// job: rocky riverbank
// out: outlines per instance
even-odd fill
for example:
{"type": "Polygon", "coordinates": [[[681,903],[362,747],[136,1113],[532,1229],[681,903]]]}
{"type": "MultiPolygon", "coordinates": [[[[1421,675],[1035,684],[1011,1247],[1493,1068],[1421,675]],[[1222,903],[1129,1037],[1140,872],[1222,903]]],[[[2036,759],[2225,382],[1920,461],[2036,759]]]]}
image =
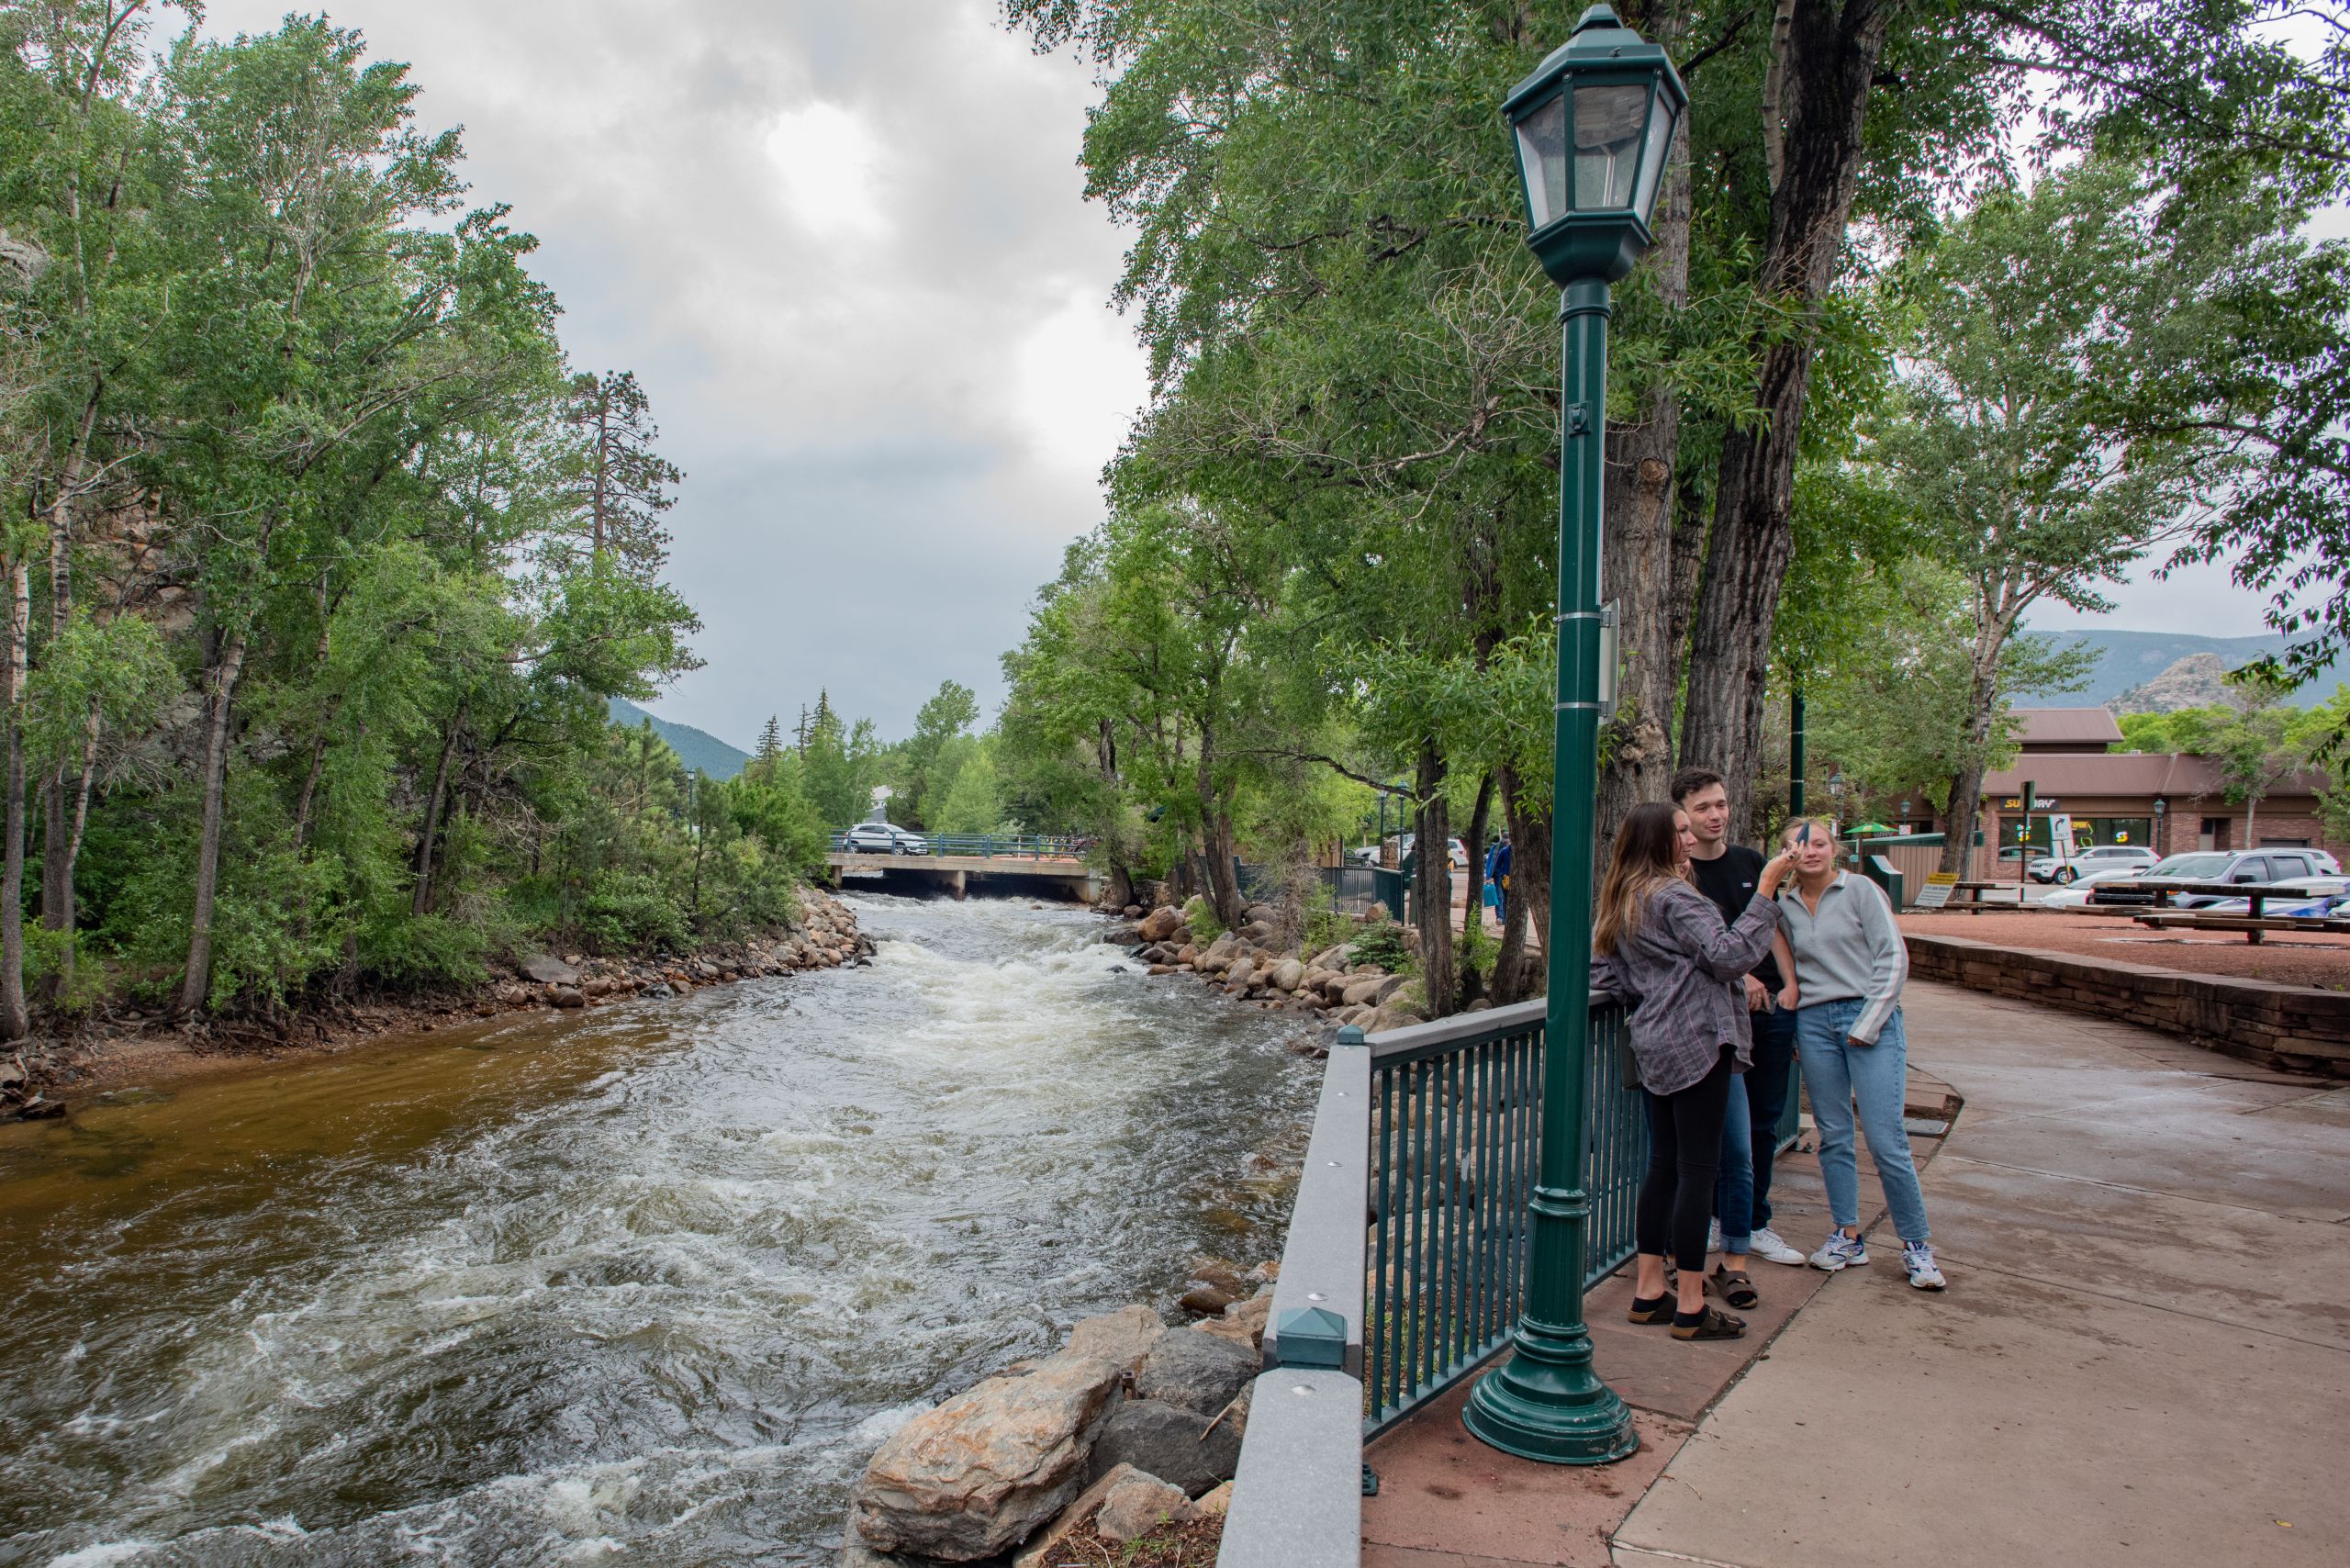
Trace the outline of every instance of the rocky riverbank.
{"type": "Polygon", "coordinates": [[[1266,1007],[1315,1014],[1337,1025],[1354,1025],[1371,1033],[1424,1021],[1425,1003],[1416,980],[1407,972],[1418,947],[1417,933],[1377,915],[1360,924],[1355,936],[1306,952],[1303,937],[1284,934],[1291,922],[1273,905],[1250,905],[1242,925],[1201,942],[1184,910],[1165,904],[1145,913],[1140,906],[1127,906],[1122,914],[1133,923],[1112,937],[1133,947],[1152,976],[1190,975],[1217,986],[1228,996],[1266,1007]]]}
{"type": "Polygon", "coordinates": [[[463,991],[354,1002],[332,1002],[295,1011],[273,1026],[237,1019],[203,1020],[182,1025],[129,1010],[100,1015],[67,1037],[30,1040],[11,1058],[0,1058],[0,1119],[57,1116],[80,1099],[134,1083],[148,1086],[297,1056],[341,1051],[388,1036],[429,1033],[459,1022],[518,1012],[595,1009],[635,998],[677,997],[711,985],[860,963],[874,952],[848,906],[820,887],[801,890],[797,917],[784,929],[739,942],[716,944],[689,954],[631,958],[544,952],[496,969],[479,985],[463,991]]]}
{"type": "Polygon", "coordinates": [[[1180,1546],[1190,1562],[1212,1559],[1245,1430],[1279,1265],[1268,1262],[1243,1272],[1223,1259],[1197,1259],[1175,1309],[1197,1320],[1171,1329],[1154,1307],[1139,1304],[1078,1322],[1057,1354],[1016,1364],[915,1417],[881,1444],[854,1493],[844,1535],[843,1568],[918,1568],[946,1563],[1011,1564],[1011,1568],[1100,1568],[1103,1562],[1155,1562],[1157,1546],[1180,1546]]]}

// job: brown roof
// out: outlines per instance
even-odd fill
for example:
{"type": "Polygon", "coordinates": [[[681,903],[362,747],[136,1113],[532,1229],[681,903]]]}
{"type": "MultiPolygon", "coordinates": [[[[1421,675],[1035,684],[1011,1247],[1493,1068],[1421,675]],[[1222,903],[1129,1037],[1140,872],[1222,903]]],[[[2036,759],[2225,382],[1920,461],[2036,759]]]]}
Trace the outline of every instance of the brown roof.
{"type": "Polygon", "coordinates": [[[2112,712],[2102,707],[2071,708],[2014,709],[2013,717],[2019,721],[2018,741],[2025,745],[2077,747],[2083,751],[2123,744],[2124,737],[2112,712]]]}
{"type": "MultiPolygon", "coordinates": [[[[1986,797],[2003,798],[2016,795],[2028,778],[2040,796],[2132,797],[2162,795],[2175,801],[2218,798],[2224,794],[2226,785],[2211,758],[2190,754],[2086,752],[2070,754],[2043,754],[2020,757],[2015,765],[1988,773],[1982,785],[1986,797]]],[[[2278,781],[2271,795],[2313,796],[2319,782],[2313,774],[2297,773],[2278,781]]]]}

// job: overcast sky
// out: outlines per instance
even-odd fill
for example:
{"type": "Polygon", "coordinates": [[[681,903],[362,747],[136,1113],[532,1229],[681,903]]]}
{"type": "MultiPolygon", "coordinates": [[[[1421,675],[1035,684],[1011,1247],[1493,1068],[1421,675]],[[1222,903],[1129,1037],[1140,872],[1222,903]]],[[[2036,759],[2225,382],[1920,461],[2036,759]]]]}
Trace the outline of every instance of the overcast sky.
{"type": "MultiPolygon", "coordinates": [[[[650,393],[667,455],[688,474],[673,522],[673,577],[706,622],[694,645],[708,664],[649,706],[744,746],[771,712],[789,722],[817,693],[901,736],[920,702],[949,676],[979,689],[990,717],[1001,695],[998,656],[1021,637],[1031,596],[1100,514],[1099,476],[1147,392],[1143,361],[1127,323],[1106,308],[1125,243],[1100,208],[1085,202],[1076,157],[1094,85],[1080,62],[1035,56],[986,0],[341,0],[329,15],[367,35],[374,56],[409,62],[425,127],[462,126],[475,202],[505,202],[543,245],[532,263],[565,305],[564,342],[579,369],[632,368],[650,393]]],[[[2257,604],[2203,572],[2191,582],[2126,588],[2111,625],[2241,634],[2260,631],[2257,604]]],[[[287,0],[207,0],[207,30],[222,37],[275,27],[287,0]]]]}

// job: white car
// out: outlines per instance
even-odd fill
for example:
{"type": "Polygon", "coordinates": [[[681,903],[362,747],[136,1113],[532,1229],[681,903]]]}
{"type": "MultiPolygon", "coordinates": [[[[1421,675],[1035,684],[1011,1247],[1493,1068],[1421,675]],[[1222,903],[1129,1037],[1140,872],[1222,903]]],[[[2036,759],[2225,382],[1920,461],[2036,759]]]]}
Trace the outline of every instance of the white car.
{"type": "Polygon", "coordinates": [[[878,853],[897,856],[926,856],[931,852],[927,840],[918,834],[885,822],[867,822],[853,825],[843,836],[842,849],[851,853],[878,853]]]}
{"type": "Polygon", "coordinates": [[[2035,881],[2068,885],[2098,871],[2119,867],[2141,871],[2154,865],[2160,858],[2152,849],[2141,846],[2108,845],[2076,849],[2069,858],[2061,860],[2053,856],[2037,857],[2029,863],[2028,872],[2035,881]]]}

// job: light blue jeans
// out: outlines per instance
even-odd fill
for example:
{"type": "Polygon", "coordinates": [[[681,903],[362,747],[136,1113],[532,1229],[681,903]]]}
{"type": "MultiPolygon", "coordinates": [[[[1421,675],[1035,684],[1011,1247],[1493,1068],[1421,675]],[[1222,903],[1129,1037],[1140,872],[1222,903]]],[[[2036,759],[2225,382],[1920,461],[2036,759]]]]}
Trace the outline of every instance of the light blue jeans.
{"type": "Polygon", "coordinates": [[[1719,1171],[1716,1185],[1715,1211],[1723,1229],[1726,1255],[1740,1256],[1748,1253],[1753,1207],[1754,1170],[1752,1157],[1752,1133],[1745,1074],[1731,1075],[1723,1126],[1719,1171]]]}
{"type": "Polygon", "coordinates": [[[1895,1009],[1874,1047],[1848,1046],[1846,1034],[1865,1005],[1858,999],[1802,1006],[1796,1014],[1797,1049],[1818,1140],[1818,1158],[1833,1225],[1857,1227],[1860,1219],[1854,1105],[1857,1100],[1859,1132],[1864,1137],[1897,1234],[1905,1243],[1929,1240],[1928,1218],[1902,1116],[1906,1086],[1906,1038],[1901,1010],[1895,1009]]]}

